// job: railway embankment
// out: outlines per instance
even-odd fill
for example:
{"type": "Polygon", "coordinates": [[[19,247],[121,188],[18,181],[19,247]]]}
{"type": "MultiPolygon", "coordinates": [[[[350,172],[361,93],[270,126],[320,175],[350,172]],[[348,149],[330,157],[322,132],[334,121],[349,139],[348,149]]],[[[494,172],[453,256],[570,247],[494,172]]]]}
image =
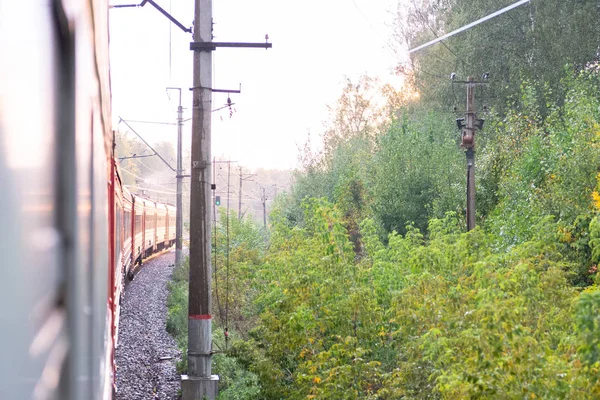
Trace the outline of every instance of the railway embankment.
{"type": "Polygon", "coordinates": [[[174,252],[172,251],[147,261],[129,284],[125,291],[121,307],[118,344],[115,355],[117,368],[116,378],[117,388],[116,400],[175,399],[179,398],[180,378],[176,371],[176,363],[181,358],[175,341],[166,331],[167,308],[166,303],[168,293],[167,284],[171,279],[174,261],[174,252]]]}

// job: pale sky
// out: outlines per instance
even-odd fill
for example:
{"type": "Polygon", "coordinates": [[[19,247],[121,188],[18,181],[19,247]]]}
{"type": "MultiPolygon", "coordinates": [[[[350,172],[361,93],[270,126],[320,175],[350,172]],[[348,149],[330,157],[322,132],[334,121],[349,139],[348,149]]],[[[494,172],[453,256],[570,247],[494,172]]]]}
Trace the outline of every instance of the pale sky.
{"type": "MultiPolygon", "coordinates": [[[[323,122],[328,119],[327,105],[334,105],[341,92],[345,76],[355,80],[363,73],[396,83],[391,71],[399,61],[390,48],[394,11],[398,0],[331,0],[292,2],[280,0],[216,0],[213,7],[215,41],[263,42],[267,33],[273,49],[218,49],[214,52],[213,87],[219,89],[238,89],[242,84],[242,94],[231,94],[235,110],[231,119],[227,109],[212,114],[213,156],[227,158],[254,168],[294,168],[297,164],[297,148],[305,142],[308,131],[315,142],[323,132],[323,122]]],[[[183,87],[184,118],[191,118],[192,53],[189,49],[191,35],[183,32],[148,4],[142,8],[110,9],[111,70],[114,125],[116,129],[119,115],[125,120],[174,121],[176,117],[177,91],[170,91],[171,101],[166,94],[166,86],[183,87]]],[[[159,4],[186,26],[192,26],[194,0],[158,0],[159,4]]],[[[176,126],[130,123],[149,142],[176,139],[176,126]]],[[[215,93],[213,97],[213,110],[225,104],[227,94],[215,93]]],[[[191,120],[184,127],[184,149],[189,148],[191,125],[191,120]]],[[[131,4],[126,0],[112,0],[111,4],[131,4]]]]}

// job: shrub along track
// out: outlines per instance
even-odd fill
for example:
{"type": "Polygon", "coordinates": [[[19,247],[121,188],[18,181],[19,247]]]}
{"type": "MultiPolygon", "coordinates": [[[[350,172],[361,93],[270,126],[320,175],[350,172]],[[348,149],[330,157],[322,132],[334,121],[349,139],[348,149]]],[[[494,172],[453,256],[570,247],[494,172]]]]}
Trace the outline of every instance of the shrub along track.
{"type": "Polygon", "coordinates": [[[170,251],[145,262],[141,269],[132,281],[127,286],[121,306],[118,343],[115,356],[117,368],[116,378],[117,386],[116,400],[169,399],[177,399],[180,386],[180,378],[176,371],[175,365],[180,356],[175,340],[165,331],[167,312],[166,302],[168,293],[167,285],[173,272],[174,252],[170,251]]]}

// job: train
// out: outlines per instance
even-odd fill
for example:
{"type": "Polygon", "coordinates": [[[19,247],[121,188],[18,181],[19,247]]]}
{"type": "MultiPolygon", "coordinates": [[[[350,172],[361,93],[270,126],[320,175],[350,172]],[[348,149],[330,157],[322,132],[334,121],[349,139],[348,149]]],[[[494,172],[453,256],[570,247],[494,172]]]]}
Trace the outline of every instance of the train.
{"type": "Polygon", "coordinates": [[[72,400],[113,398],[115,390],[114,350],[118,342],[119,305],[125,284],[145,258],[167,249],[175,243],[175,208],[129,192],[123,184],[115,157],[114,134],[112,127],[109,55],[108,4],[106,0],[80,0],[22,1],[0,0],[0,228],[1,270],[0,291],[4,306],[0,326],[2,353],[0,360],[0,399],[59,399],[72,400]]]}
{"type": "Polygon", "coordinates": [[[108,185],[115,187],[108,191],[114,196],[114,208],[109,211],[110,215],[114,215],[114,219],[111,242],[115,247],[113,253],[115,257],[114,263],[117,273],[114,278],[115,286],[122,286],[121,275],[126,276],[130,280],[134,279],[135,267],[142,264],[143,260],[158,252],[170,248],[175,244],[176,236],[176,208],[171,204],[156,202],[151,199],[143,197],[137,194],[131,194],[127,188],[121,184],[121,175],[118,171],[117,161],[113,161],[115,168],[108,185]]]}

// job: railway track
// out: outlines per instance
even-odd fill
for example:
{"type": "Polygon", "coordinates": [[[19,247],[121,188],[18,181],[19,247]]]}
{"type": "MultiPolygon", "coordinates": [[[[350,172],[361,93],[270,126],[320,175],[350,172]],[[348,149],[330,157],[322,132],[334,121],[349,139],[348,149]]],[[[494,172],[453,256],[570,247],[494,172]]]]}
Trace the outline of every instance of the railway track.
{"type": "Polygon", "coordinates": [[[170,281],[174,262],[174,250],[146,260],[126,289],[121,307],[118,342],[115,358],[117,367],[116,378],[117,387],[116,400],[177,399],[180,386],[180,379],[175,366],[180,357],[175,340],[166,331],[167,308],[166,303],[168,293],[167,282],[170,281]]]}

